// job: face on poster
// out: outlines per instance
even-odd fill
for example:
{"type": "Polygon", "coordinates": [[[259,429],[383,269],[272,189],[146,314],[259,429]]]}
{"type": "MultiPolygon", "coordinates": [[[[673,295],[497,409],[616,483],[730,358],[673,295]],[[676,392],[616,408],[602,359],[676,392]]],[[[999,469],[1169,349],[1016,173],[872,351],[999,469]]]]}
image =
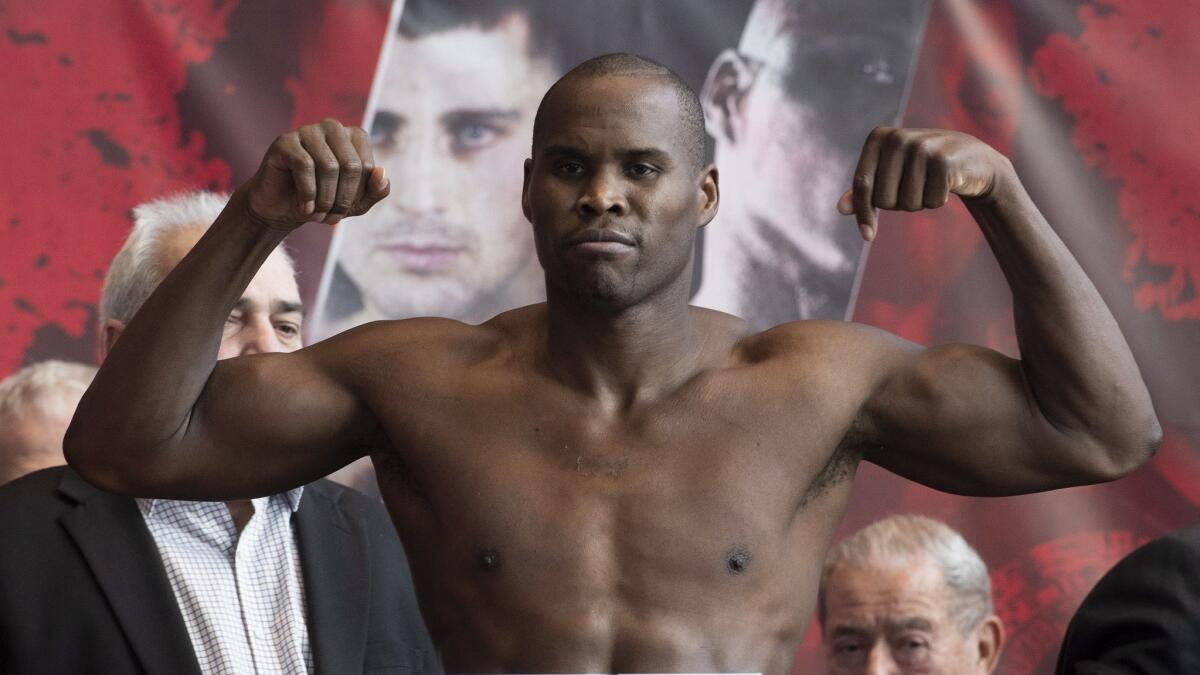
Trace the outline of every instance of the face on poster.
{"type": "Polygon", "coordinates": [[[501,311],[541,300],[543,283],[533,250],[531,232],[520,211],[521,162],[528,153],[533,117],[541,97],[557,75],[549,60],[530,52],[529,20],[519,12],[476,16],[460,12],[459,21],[411,15],[421,10],[420,3],[412,3],[391,35],[377,74],[368,124],[377,163],[385,168],[393,187],[389,199],[336,234],[318,312],[324,336],[371,320],[427,316],[444,316],[477,323],[501,311]]]}
{"type": "Polygon", "coordinates": [[[846,2],[783,0],[743,1],[736,25],[729,25],[730,3],[662,2],[579,2],[567,13],[551,2],[409,0],[398,13],[381,57],[366,122],[377,159],[391,177],[392,195],[373,211],[338,228],[326,264],[315,313],[318,339],[372,320],[436,315],[478,324],[505,310],[544,300],[544,280],[534,252],[531,227],[520,211],[521,165],[529,153],[533,118],[542,96],[558,76],[583,59],[612,51],[638,52],[674,68],[701,93],[722,185],[722,211],[705,231],[696,304],[743,316],[757,329],[800,318],[844,318],[863,253],[857,230],[833,209],[846,185],[862,141],[873,126],[893,123],[899,113],[926,10],[925,2],[846,2]]]}
{"type": "Polygon", "coordinates": [[[693,303],[740,316],[758,330],[798,319],[849,319],[854,289],[866,253],[853,221],[835,212],[836,199],[848,188],[861,146],[874,126],[898,124],[928,9],[926,2],[758,0],[750,14],[737,47],[723,52],[713,63],[701,95],[722,181],[722,209],[705,234],[702,284],[693,303]]]}

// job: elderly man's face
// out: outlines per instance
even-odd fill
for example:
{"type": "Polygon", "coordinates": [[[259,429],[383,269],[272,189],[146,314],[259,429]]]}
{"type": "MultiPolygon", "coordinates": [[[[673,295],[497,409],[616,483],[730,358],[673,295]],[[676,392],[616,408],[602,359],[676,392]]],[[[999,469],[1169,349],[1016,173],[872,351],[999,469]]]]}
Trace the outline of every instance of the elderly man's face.
{"type": "Polygon", "coordinates": [[[533,118],[541,97],[554,79],[549,65],[528,55],[528,22],[516,14],[487,30],[461,27],[412,40],[399,36],[394,43],[371,130],[376,161],[386,168],[393,187],[390,197],[364,217],[349,223],[338,253],[340,265],[361,292],[365,306],[381,315],[394,318],[426,314],[480,320],[508,307],[488,307],[487,316],[478,317],[474,308],[513,294],[510,287],[534,278],[537,298],[541,296],[541,277],[535,263],[531,232],[520,211],[522,163],[529,146],[533,118]]]}
{"type": "Polygon", "coordinates": [[[940,569],[931,558],[926,557],[914,563],[891,566],[868,565],[863,567],[841,564],[831,575],[825,590],[826,608],[823,637],[828,672],[834,675],[989,674],[996,664],[1001,637],[998,619],[989,616],[977,628],[963,632],[953,616],[954,596],[946,586],[940,569]]]}
{"type": "Polygon", "coordinates": [[[293,269],[279,253],[273,253],[264,264],[243,293],[225,323],[218,359],[256,353],[291,352],[302,347],[302,334],[303,310],[293,269]]]}
{"type": "MultiPolygon", "coordinates": [[[[301,333],[304,315],[294,270],[280,252],[276,251],[271,254],[253,278],[234,307],[226,321],[217,359],[224,359],[247,354],[295,351],[303,346],[301,333]]],[[[170,270],[181,261],[203,234],[203,228],[183,228],[172,233],[162,242],[159,253],[163,267],[170,270]]]]}

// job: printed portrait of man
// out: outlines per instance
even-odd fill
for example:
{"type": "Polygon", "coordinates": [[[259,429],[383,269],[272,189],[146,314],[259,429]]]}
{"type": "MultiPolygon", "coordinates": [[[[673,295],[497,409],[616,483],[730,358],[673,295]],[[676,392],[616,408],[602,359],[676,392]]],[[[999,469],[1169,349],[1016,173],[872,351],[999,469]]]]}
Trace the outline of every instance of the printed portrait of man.
{"type": "Polygon", "coordinates": [[[853,221],[836,213],[837,198],[848,188],[863,140],[872,128],[897,122],[929,3],[913,0],[882,3],[862,0],[759,0],[751,11],[737,48],[724,51],[712,65],[701,96],[721,178],[722,202],[717,218],[705,230],[702,283],[693,303],[744,317],[758,331],[793,319],[845,319],[864,246],[853,221]]]}
{"type": "Polygon", "coordinates": [[[521,162],[527,156],[533,118],[542,95],[559,74],[559,66],[534,35],[529,2],[466,2],[407,2],[377,87],[377,101],[370,129],[375,159],[386,171],[393,187],[390,199],[336,238],[336,266],[321,317],[321,337],[373,320],[442,315],[475,324],[509,308],[540,301],[544,296],[542,272],[534,254],[531,231],[520,210],[521,162]]]}

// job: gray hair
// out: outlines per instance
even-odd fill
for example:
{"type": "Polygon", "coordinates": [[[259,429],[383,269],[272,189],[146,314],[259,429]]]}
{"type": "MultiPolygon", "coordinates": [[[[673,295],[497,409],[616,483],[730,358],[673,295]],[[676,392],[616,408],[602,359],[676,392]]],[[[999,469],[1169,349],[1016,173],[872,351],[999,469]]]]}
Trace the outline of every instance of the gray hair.
{"type": "MultiPolygon", "coordinates": [[[[169,234],[183,230],[194,229],[203,232],[215,221],[228,202],[229,194],[209,191],[190,191],[167,196],[138,205],[132,209],[133,227],[128,237],[114,258],[106,275],[100,301],[99,316],[102,332],[105,323],[111,318],[127,324],[170,271],[160,253],[162,244],[169,234]]],[[[282,246],[278,250],[290,267],[295,267],[282,246]]]]}
{"type": "Polygon", "coordinates": [[[0,418],[24,416],[34,412],[48,417],[58,415],[67,416],[72,415],[79,399],[90,384],[97,370],[95,366],[56,360],[48,360],[25,367],[0,382],[0,418]]]}
{"type": "Polygon", "coordinates": [[[987,567],[976,551],[955,531],[943,523],[920,515],[902,514],[882,519],[850,535],[831,549],[824,564],[818,596],[818,618],[823,626],[826,618],[826,588],[831,575],[841,565],[864,567],[874,564],[889,566],[902,565],[928,555],[939,568],[947,588],[955,600],[950,612],[961,631],[965,633],[975,628],[993,612],[991,588],[987,567]]]}

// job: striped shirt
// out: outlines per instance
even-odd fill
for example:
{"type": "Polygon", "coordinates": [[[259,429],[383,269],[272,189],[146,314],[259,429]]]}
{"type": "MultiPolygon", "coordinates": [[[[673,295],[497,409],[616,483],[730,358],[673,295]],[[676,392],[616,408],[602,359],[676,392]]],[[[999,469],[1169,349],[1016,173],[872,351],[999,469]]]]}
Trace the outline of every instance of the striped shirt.
{"type": "Polygon", "coordinates": [[[305,596],[299,556],[291,520],[292,514],[298,509],[303,487],[280,494],[252,500],[254,512],[239,535],[227,506],[221,502],[208,502],[138,499],[138,505],[156,543],[202,672],[206,675],[240,675],[245,673],[303,675],[314,670],[307,630],[305,596]]]}

